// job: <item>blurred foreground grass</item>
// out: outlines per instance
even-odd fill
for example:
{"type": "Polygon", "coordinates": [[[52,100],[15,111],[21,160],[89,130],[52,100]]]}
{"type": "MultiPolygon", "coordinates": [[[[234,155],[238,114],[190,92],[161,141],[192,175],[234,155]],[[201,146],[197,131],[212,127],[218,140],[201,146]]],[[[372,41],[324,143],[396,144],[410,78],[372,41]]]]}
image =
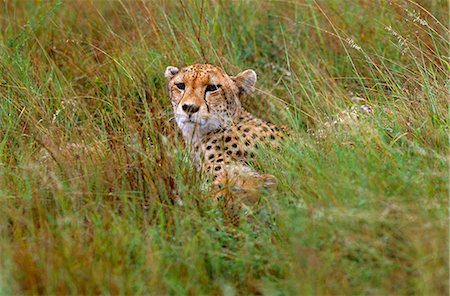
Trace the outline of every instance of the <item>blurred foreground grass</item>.
{"type": "Polygon", "coordinates": [[[0,2],[0,294],[219,294],[230,295],[261,294],[273,295],[296,294],[395,294],[448,295],[448,135],[449,59],[448,3],[444,1],[257,1],[5,1],[0,2]],[[239,211],[239,223],[234,226],[221,205],[213,202],[201,175],[193,168],[174,123],[162,73],[167,65],[181,66],[204,62],[221,65],[230,75],[251,67],[260,75],[256,93],[243,104],[257,116],[290,127],[293,131],[282,152],[262,151],[257,164],[260,170],[275,175],[279,181],[276,192],[264,193],[256,206],[239,211]],[[314,136],[338,113],[358,102],[371,105],[375,114],[361,118],[357,126],[328,128],[321,138],[314,136]]]}

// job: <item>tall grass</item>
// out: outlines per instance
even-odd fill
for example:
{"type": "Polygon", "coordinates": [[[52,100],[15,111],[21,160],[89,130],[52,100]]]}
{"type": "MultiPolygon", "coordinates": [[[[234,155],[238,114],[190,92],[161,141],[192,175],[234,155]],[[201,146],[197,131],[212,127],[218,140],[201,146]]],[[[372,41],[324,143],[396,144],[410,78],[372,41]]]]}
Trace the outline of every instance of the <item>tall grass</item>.
{"type": "Polygon", "coordinates": [[[268,294],[397,294],[448,295],[448,84],[448,3],[444,1],[243,1],[73,1],[3,1],[0,5],[0,295],[21,294],[268,294]],[[242,102],[252,113],[267,120],[288,126],[292,131],[281,152],[261,151],[255,167],[278,178],[277,190],[262,193],[258,204],[240,209],[231,218],[226,206],[213,201],[205,176],[194,169],[174,122],[162,72],[169,65],[180,66],[205,62],[222,66],[230,75],[252,67],[259,75],[256,93],[242,102]],[[361,117],[357,125],[328,127],[323,137],[314,136],[341,112],[357,102],[371,105],[375,114],[361,117]]]}

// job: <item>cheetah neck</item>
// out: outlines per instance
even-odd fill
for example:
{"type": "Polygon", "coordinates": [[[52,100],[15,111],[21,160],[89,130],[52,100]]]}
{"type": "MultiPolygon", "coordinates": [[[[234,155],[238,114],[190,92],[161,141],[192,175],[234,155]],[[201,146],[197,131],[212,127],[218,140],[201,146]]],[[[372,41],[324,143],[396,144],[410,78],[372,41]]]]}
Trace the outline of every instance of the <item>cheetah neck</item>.
{"type": "Polygon", "coordinates": [[[180,129],[182,133],[184,141],[189,145],[194,145],[201,144],[203,136],[214,133],[220,130],[225,131],[230,130],[234,127],[238,126],[241,121],[246,121],[250,119],[254,118],[253,115],[244,109],[241,109],[229,124],[224,125],[220,124],[216,121],[210,121],[205,125],[201,125],[189,123],[181,122],[177,122],[180,129]]]}
{"type": "Polygon", "coordinates": [[[220,124],[214,121],[210,121],[203,125],[193,123],[185,122],[177,122],[179,127],[181,131],[185,142],[190,145],[194,145],[200,142],[203,135],[216,130],[220,129],[220,124]]]}

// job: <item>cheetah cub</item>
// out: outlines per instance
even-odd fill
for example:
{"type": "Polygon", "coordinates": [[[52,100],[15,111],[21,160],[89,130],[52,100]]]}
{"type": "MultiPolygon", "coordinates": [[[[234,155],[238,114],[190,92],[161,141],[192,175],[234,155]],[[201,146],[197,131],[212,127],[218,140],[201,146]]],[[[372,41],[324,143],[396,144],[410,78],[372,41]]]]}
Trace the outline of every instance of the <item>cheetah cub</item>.
{"type": "Polygon", "coordinates": [[[219,191],[231,184],[232,191],[236,192],[241,191],[246,192],[275,184],[275,178],[271,175],[259,173],[249,165],[254,157],[258,146],[264,144],[276,147],[278,140],[283,139],[284,133],[282,129],[255,117],[241,107],[241,101],[253,88],[257,79],[255,71],[251,70],[246,70],[235,76],[229,76],[221,68],[207,64],[195,64],[180,70],[176,67],[170,66],[166,68],[165,75],[168,79],[168,91],[173,107],[175,120],[191,153],[191,157],[196,165],[205,172],[213,176],[213,184],[219,191]]]}

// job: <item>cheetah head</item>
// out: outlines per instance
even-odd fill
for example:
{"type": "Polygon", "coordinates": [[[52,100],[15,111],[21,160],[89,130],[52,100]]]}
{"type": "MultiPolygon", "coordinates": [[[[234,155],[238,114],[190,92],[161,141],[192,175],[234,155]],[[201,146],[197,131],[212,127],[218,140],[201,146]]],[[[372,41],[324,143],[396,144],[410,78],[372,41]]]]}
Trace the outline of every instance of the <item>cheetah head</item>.
{"type": "Polygon", "coordinates": [[[246,70],[235,76],[229,76],[221,69],[215,66],[207,64],[196,64],[179,70],[177,67],[170,66],[166,68],[165,75],[168,79],[168,89],[174,112],[175,119],[185,138],[193,137],[197,137],[214,130],[227,127],[232,123],[234,119],[240,115],[241,107],[240,99],[252,90],[256,82],[256,73],[252,70],[246,70]]]}

